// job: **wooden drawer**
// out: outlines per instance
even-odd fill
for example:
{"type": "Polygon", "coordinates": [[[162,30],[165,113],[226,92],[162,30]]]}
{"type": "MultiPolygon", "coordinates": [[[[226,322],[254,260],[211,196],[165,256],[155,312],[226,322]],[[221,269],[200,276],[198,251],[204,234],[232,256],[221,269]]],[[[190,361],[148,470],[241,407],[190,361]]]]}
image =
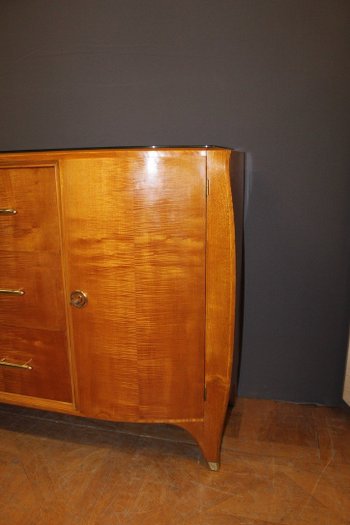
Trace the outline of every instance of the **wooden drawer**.
{"type": "Polygon", "coordinates": [[[0,391],[68,402],[72,399],[68,361],[66,351],[67,343],[65,333],[61,331],[43,330],[7,326],[1,325],[0,338],[0,391]],[[3,366],[7,363],[24,367],[3,366]]]}
{"type": "Polygon", "coordinates": [[[6,215],[0,213],[1,247],[2,251],[20,252],[29,251],[59,252],[60,248],[59,235],[59,220],[56,173],[54,167],[29,167],[20,166],[11,168],[0,168],[0,210],[13,210],[17,213],[6,215]]]}
{"type": "Polygon", "coordinates": [[[25,293],[21,296],[7,295],[0,292],[0,323],[5,325],[60,330],[65,329],[65,314],[63,288],[63,282],[60,259],[56,254],[41,252],[13,253],[0,251],[0,290],[18,290],[23,289],[25,293]]]}

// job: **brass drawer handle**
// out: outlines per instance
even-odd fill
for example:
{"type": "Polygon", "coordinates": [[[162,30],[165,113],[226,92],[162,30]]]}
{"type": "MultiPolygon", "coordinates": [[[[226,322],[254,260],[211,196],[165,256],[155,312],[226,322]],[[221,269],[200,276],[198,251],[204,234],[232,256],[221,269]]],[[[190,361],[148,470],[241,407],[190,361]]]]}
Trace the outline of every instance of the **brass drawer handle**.
{"type": "Polygon", "coordinates": [[[32,370],[33,367],[27,363],[31,363],[31,359],[25,363],[23,364],[14,363],[7,361],[6,362],[6,358],[2,358],[1,360],[0,358],[0,366],[4,366],[7,367],[24,369],[28,370],[32,370]]]}
{"type": "Polygon", "coordinates": [[[13,215],[17,214],[17,210],[9,208],[0,208],[0,215],[13,215]]]}
{"type": "Polygon", "coordinates": [[[75,290],[71,292],[70,297],[70,304],[75,307],[80,309],[81,308],[85,307],[88,303],[88,297],[86,293],[80,290],[75,290]]]}
{"type": "Polygon", "coordinates": [[[25,293],[26,292],[22,289],[14,290],[16,289],[0,289],[0,294],[5,295],[10,295],[23,296],[25,293]]]}

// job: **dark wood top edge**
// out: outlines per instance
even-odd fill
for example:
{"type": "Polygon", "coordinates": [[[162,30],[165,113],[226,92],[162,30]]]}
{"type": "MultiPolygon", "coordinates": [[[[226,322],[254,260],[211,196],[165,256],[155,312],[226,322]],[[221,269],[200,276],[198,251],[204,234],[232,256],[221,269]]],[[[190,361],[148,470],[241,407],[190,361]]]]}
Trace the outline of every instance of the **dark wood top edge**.
{"type": "Polygon", "coordinates": [[[0,154],[34,153],[56,152],[71,151],[95,151],[132,150],[138,150],[142,151],[151,150],[169,150],[184,149],[189,150],[193,149],[204,150],[227,150],[234,151],[234,149],[229,147],[212,145],[150,145],[146,146],[116,146],[88,147],[64,148],[32,149],[16,150],[18,149],[10,150],[0,150],[0,154]]]}

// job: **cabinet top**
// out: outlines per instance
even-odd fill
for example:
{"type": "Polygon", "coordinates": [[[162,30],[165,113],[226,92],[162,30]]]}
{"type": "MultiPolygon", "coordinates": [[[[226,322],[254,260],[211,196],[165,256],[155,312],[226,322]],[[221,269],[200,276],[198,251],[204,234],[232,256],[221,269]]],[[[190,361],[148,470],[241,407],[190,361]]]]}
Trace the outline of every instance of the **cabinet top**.
{"type": "Polygon", "coordinates": [[[36,149],[30,149],[0,150],[0,154],[34,153],[46,152],[81,151],[92,151],[125,150],[177,150],[179,149],[184,150],[191,150],[195,149],[202,150],[229,150],[233,151],[235,149],[229,147],[213,145],[148,145],[146,146],[119,146],[88,147],[66,148],[58,148],[36,149]]]}

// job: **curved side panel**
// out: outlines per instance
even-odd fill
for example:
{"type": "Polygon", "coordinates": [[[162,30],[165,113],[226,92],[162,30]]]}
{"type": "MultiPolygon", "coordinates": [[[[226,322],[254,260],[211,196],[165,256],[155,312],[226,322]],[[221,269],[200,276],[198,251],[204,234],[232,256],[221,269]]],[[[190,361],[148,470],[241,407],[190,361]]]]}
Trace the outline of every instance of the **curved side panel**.
{"type": "Polygon", "coordinates": [[[206,280],[206,356],[205,363],[206,397],[204,405],[204,422],[185,422],[181,425],[189,431],[198,442],[208,463],[219,464],[222,435],[229,397],[231,374],[233,359],[233,349],[235,318],[236,275],[236,261],[234,215],[230,178],[230,169],[232,170],[231,156],[238,154],[227,150],[216,150],[207,152],[207,173],[209,185],[209,192],[207,204],[207,257],[206,280]]]}

